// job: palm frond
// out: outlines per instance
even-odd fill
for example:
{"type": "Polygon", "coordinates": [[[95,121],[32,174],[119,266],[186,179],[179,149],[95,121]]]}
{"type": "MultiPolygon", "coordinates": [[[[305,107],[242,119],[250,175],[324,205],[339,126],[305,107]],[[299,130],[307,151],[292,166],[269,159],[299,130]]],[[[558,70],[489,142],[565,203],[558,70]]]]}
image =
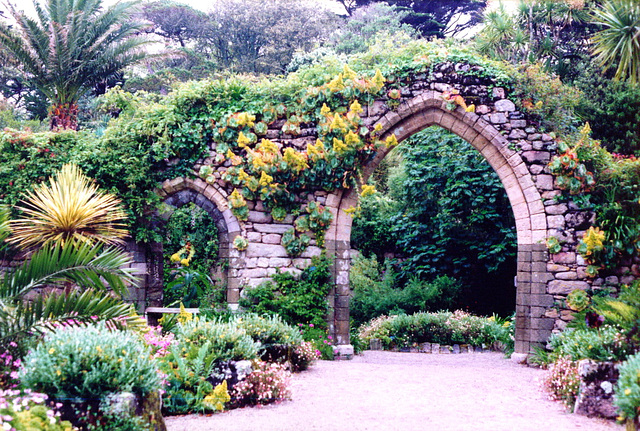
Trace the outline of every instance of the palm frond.
{"type": "Polygon", "coordinates": [[[123,303],[120,299],[107,295],[103,292],[89,289],[82,292],[74,291],[58,295],[56,294],[41,296],[30,302],[18,302],[13,308],[4,303],[0,310],[0,344],[4,345],[9,341],[54,330],[62,326],[73,324],[85,324],[101,320],[116,328],[141,328],[145,323],[135,312],[132,305],[123,303]]]}
{"type": "Polygon", "coordinates": [[[69,242],[63,245],[52,245],[44,247],[33,254],[30,260],[11,272],[6,273],[0,281],[0,299],[8,300],[12,302],[20,299],[27,293],[37,288],[55,284],[64,281],[69,281],[83,288],[90,288],[104,291],[110,288],[118,295],[122,295],[126,292],[127,284],[132,284],[137,281],[133,270],[125,267],[131,263],[130,256],[115,248],[109,248],[103,249],[86,244],[79,245],[69,242]]]}

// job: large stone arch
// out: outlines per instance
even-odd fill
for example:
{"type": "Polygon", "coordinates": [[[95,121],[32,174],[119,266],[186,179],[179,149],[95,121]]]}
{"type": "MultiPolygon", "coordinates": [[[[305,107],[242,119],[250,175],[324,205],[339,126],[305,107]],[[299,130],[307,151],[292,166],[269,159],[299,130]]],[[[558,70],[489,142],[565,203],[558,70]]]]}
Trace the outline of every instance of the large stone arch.
{"type": "MultiPolygon", "coordinates": [[[[442,93],[435,91],[429,91],[403,102],[395,112],[391,111],[378,120],[383,138],[392,134],[400,141],[432,125],[440,126],[456,134],[468,142],[483,155],[498,175],[506,191],[515,217],[518,243],[516,303],[516,353],[528,353],[533,346],[545,343],[554,327],[555,319],[545,315],[546,309],[554,304],[554,298],[547,290],[548,271],[547,264],[549,258],[545,242],[549,233],[548,229],[547,216],[539,188],[552,189],[548,176],[544,176],[536,183],[530,169],[511,139],[501,133],[495,125],[476,114],[459,107],[452,111],[448,109],[442,93]]],[[[335,293],[333,299],[333,313],[330,317],[338,344],[349,345],[349,299],[351,294],[349,285],[350,245],[352,218],[345,210],[357,206],[359,197],[356,188],[332,193],[326,201],[334,213],[334,221],[327,234],[327,249],[336,255],[335,268],[335,293]]],[[[371,161],[363,166],[363,179],[368,178],[391,149],[382,146],[371,161]]],[[[501,99],[491,106],[484,106],[491,112],[497,113],[515,111],[515,104],[506,99],[501,99]]],[[[550,155],[548,154],[539,158],[549,161],[550,155]]]]}

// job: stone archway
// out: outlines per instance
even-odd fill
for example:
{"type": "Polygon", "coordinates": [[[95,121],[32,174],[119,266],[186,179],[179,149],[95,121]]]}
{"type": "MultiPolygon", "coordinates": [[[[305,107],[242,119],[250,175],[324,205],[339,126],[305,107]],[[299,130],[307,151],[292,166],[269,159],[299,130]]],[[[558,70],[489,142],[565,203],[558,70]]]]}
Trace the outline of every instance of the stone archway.
{"type": "MultiPolygon", "coordinates": [[[[552,176],[543,173],[545,168],[535,167],[531,173],[532,162],[547,163],[554,149],[551,137],[536,133],[526,133],[524,129],[530,127],[524,119],[509,119],[509,114],[516,112],[515,104],[503,97],[490,106],[485,105],[479,110],[487,112],[483,116],[466,111],[461,106],[451,112],[448,108],[441,92],[428,91],[401,104],[395,112],[389,112],[375,122],[382,126],[383,138],[394,133],[399,142],[432,125],[440,126],[463,138],[482,154],[496,172],[505,188],[515,217],[518,242],[516,304],[516,353],[528,353],[533,346],[545,343],[554,327],[555,319],[544,314],[554,303],[554,298],[547,288],[547,281],[551,278],[547,266],[549,259],[545,243],[548,233],[547,212],[540,193],[554,189],[552,176]],[[513,143],[524,139],[524,141],[539,140],[542,144],[535,154],[522,154],[513,143]],[[509,134],[500,133],[508,128],[509,134]]],[[[339,345],[349,345],[349,299],[351,294],[349,285],[350,245],[352,218],[345,210],[358,205],[358,192],[352,189],[329,195],[326,204],[334,209],[335,219],[327,235],[327,248],[336,255],[335,270],[336,287],[333,302],[334,315],[330,316],[339,345]]],[[[363,179],[368,178],[391,149],[383,146],[370,162],[363,166],[363,179]]]]}
{"type": "MultiPolygon", "coordinates": [[[[239,296],[239,280],[235,277],[237,262],[237,251],[232,248],[233,239],[240,234],[240,226],[237,219],[228,208],[226,192],[199,179],[193,179],[180,177],[169,181],[165,181],[157,192],[167,206],[177,208],[189,203],[193,203],[206,211],[215,222],[218,229],[219,250],[218,255],[222,269],[219,275],[227,286],[227,301],[231,304],[237,303],[239,296]]],[[[154,306],[162,306],[162,279],[163,253],[162,244],[153,243],[149,245],[146,258],[147,262],[147,304],[154,306]]]]}
{"type": "MultiPolygon", "coordinates": [[[[503,86],[515,83],[503,77],[493,77],[495,70],[473,62],[435,58],[412,72],[403,71],[386,82],[379,72],[369,80],[353,79],[355,72],[346,69],[331,82],[319,87],[310,87],[304,107],[296,100],[286,100],[276,107],[269,105],[267,111],[237,112],[210,122],[218,125],[216,137],[220,141],[208,143],[208,151],[192,168],[206,180],[177,178],[164,183],[159,193],[163,199],[187,188],[214,203],[228,228],[228,303],[237,305],[242,289],[268,281],[279,270],[298,274],[310,264],[311,257],[322,253],[323,244],[314,233],[306,236],[304,250],[286,247],[296,240],[296,224],[304,207],[306,212],[313,205],[328,210],[334,217],[324,235],[324,248],[335,258],[333,268],[335,286],[329,297],[329,329],[340,350],[347,355],[352,349],[349,340],[349,282],[351,216],[344,211],[358,205],[356,191],[342,188],[360,174],[369,176],[389,151],[379,139],[394,135],[400,141],[433,124],[446,128],[467,141],[483,155],[502,180],[516,220],[518,257],[517,256],[516,353],[527,354],[533,346],[545,343],[553,330],[562,329],[572,317],[563,300],[573,289],[590,289],[585,262],[575,251],[580,237],[593,221],[593,215],[567,201],[557,201],[563,192],[557,187],[547,163],[557,154],[554,138],[540,130],[533,116],[519,110],[503,86]],[[343,141],[334,137],[333,144],[321,140],[333,136],[325,130],[344,129],[338,124],[355,113],[360,116],[356,132],[365,140],[341,185],[321,183],[320,174],[330,176],[334,172],[326,166],[313,174],[316,180],[293,185],[285,201],[298,208],[276,208],[254,193],[265,172],[253,164],[248,149],[255,153],[258,139],[267,141],[272,154],[283,158],[288,149],[290,157],[306,162],[316,146],[340,155],[343,141]],[[545,240],[553,236],[562,242],[562,252],[549,256],[545,240]],[[325,100],[340,99],[338,108],[345,114],[323,105],[325,100]],[[228,199],[235,192],[234,209],[242,221],[233,216],[228,199]],[[342,93],[343,78],[353,81],[348,93],[342,93]],[[239,251],[230,246],[237,235],[239,251]],[[464,109],[464,105],[474,103],[475,111],[464,109]],[[322,123],[332,115],[332,124],[322,123]],[[369,152],[378,149],[372,160],[369,152]]],[[[291,169],[280,179],[281,185],[291,184],[291,169]]],[[[276,177],[280,168],[269,162],[269,170],[276,177]]],[[[272,175],[264,175],[265,184],[275,185],[272,175]]]]}

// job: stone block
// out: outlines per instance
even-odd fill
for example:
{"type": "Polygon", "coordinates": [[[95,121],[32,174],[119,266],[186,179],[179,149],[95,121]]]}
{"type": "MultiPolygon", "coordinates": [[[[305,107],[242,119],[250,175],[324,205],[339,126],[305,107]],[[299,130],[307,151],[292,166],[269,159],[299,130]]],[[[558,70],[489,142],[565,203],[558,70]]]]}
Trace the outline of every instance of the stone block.
{"type": "MultiPolygon", "coordinates": [[[[254,267],[266,268],[270,267],[269,263],[269,259],[264,257],[259,257],[261,258],[252,258],[256,260],[256,264],[254,267]]],[[[248,264],[247,267],[247,268],[251,268],[248,264]]],[[[251,259],[247,259],[248,262],[251,259]]]]}
{"type": "Polygon", "coordinates": [[[262,238],[262,242],[266,244],[280,244],[282,236],[279,234],[264,234],[262,238]]]}
{"type": "Polygon", "coordinates": [[[548,224],[548,228],[551,229],[561,229],[561,230],[565,228],[565,217],[561,215],[552,215],[548,217],[547,218],[548,224]]]}
{"type": "Polygon", "coordinates": [[[307,258],[320,255],[322,251],[322,249],[316,246],[309,246],[300,256],[300,257],[307,258]]]}
{"type": "MultiPolygon", "coordinates": [[[[508,136],[509,139],[522,139],[526,138],[526,133],[521,129],[512,129],[508,136]]],[[[496,115],[498,114],[493,114],[496,115]]]]}
{"type": "Polygon", "coordinates": [[[559,280],[577,280],[578,278],[578,274],[574,271],[568,271],[566,272],[559,272],[555,274],[555,278],[559,280]]]}
{"type": "Polygon", "coordinates": [[[547,214],[552,215],[560,215],[565,214],[568,210],[568,209],[567,205],[563,204],[560,204],[556,205],[550,205],[545,207],[545,210],[547,214]]]}
{"type": "Polygon", "coordinates": [[[258,242],[256,243],[262,242],[262,234],[258,232],[248,232],[247,235],[247,240],[250,242],[258,242]]]}
{"type": "Polygon", "coordinates": [[[553,190],[554,186],[554,177],[551,175],[537,175],[536,180],[536,184],[538,188],[538,189],[543,190],[549,191],[553,190]]]}
{"type": "Polygon", "coordinates": [[[587,290],[590,288],[589,283],[584,281],[570,280],[551,280],[548,285],[548,293],[551,294],[568,295],[572,291],[576,289],[587,290]]]}
{"type": "Polygon", "coordinates": [[[288,257],[288,253],[284,247],[280,245],[270,244],[263,244],[249,243],[246,253],[246,257],[288,257]]]}
{"type": "Polygon", "coordinates": [[[497,113],[489,114],[487,115],[487,119],[490,123],[495,124],[502,124],[507,123],[508,120],[505,114],[498,112],[497,113]]]}
{"type": "Polygon", "coordinates": [[[256,211],[249,211],[248,221],[250,222],[257,223],[270,223],[272,222],[272,218],[270,214],[264,212],[256,211]]]}
{"type": "Polygon", "coordinates": [[[550,158],[550,153],[543,151],[526,151],[521,154],[522,158],[528,163],[538,163],[545,164],[549,162],[550,158]]]}
{"type": "Polygon", "coordinates": [[[552,258],[554,263],[559,264],[572,264],[576,263],[576,256],[575,252],[562,252],[554,254],[552,258]]]}
{"type": "Polygon", "coordinates": [[[290,258],[269,258],[268,261],[268,266],[274,268],[282,268],[287,267],[291,265],[292,261],[290,258]]]}
{"type": "Polygon", "coordinates": [[[516,107],[514,103],[511,101],[507,99],[501,99],[503,100],[499,100],[494,103],[494,108],[496,111],[507,112],[511,112],[516,111],[516,107]]]}
{"type": "Polygon", "coordinates": [[[287,224],[266,224],[254,223],[253,227],[256,232],[267,233],[271,233],[282,234],[294,226],[287,224]]]}

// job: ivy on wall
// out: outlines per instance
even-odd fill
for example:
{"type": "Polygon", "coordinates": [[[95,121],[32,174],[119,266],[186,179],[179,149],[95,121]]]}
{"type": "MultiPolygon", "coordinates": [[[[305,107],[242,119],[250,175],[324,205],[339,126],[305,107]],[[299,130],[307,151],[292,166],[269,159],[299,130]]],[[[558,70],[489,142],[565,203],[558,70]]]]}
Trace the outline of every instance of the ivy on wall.
{"type": "Polygon", "coordinates": [[[162,180],[198,174],[210,183],[222,179],[228,186],[232,211],[241,221],[248,217],[247,200],[262,200],[275,220],[282,220],[289,214],[296,216],[295,229],[289,236],[293,255],[302,247],[311,232],[320,245],[332,216],[320,205],[308,206],[307,195],[316,191],[331,191],[356,185],[359,181],[359,167],[373,156],[381,145],[395,145],[395,137],[380,141],[379,131],[364,125],[360,116],[363,109],[375,99],[385,100],[389,106],[396,106],[403,96],[402,89],[418,78],[437,79],[443,74],[479,78],[488,86],[512,87],[518,75],[511,66],[481,57],[469,49],[447,42],[410,41],[406,46],[379,44],[348,59],[348,66],[341,58],[330,57],[282,78],[233,77],[225,80],[208,80],[185,83],[168,96],[160,98],[142,93],[131,95],[117,88],[105,95],[102,104],[105,110],[116,116],[101,134],[89,131],[50,133],[34,133],[5,130],[0,133],[0,187],[3,202],[14,204],[31,185],[44,180],[66,162],[75,162],[102,187],[118,195],[127,206],[132,234],[137,241],[159,241],[161,233],[150,228],[150,210],[160,202],[154,190],[162,180]],[[303,146],[283,146],[266,137],[276,126],[286,138],[315,137],[303,146]],[[197,173],[193,172],[194,163],[212,154],[212,163],[197,173]],[[221,170],[225,170],[221,178],[215,176],[221,170]]]}

